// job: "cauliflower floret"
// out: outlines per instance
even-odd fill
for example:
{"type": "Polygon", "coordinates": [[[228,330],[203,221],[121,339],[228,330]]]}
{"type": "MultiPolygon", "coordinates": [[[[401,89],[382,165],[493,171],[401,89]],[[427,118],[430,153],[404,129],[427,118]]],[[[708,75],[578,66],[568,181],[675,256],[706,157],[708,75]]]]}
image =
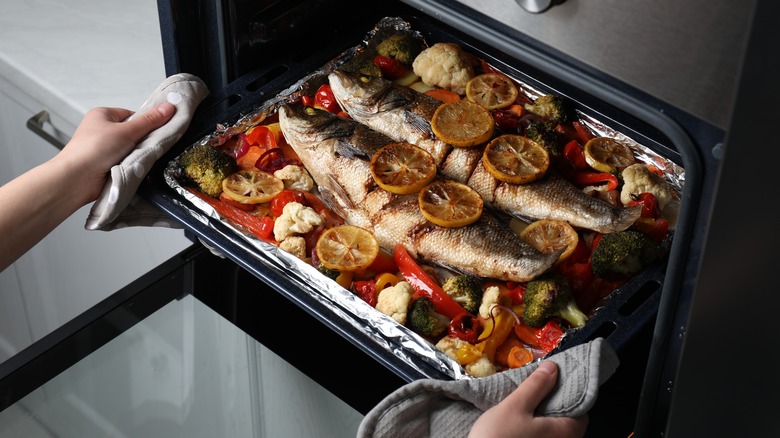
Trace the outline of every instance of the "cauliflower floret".
{"type": "Polygon", "coordinates": [[[300,166],[290,164],[281,169],[274,172],[275,177],[283,181],[285,189],[307,191],[311,191],[314,186],[313,180],[305,169],[300,166]]]}
{"type": "Polygon", "coordinates": [[[490,286],[485,289],[479,309],[480,316],[486,319],[490,319],[490,312],[493,306],[500,304],[500,289],[496,286],[490,286]]]}
{"type": "Polygon", "coordinates": [[[324,222],[323,218],[313,209],[296,202],[290,202],[284,206],[282,215],[275,220],[274,227],[274,236],[277,241],[283,241],[291,235],[307,233],[324,222]]]}
{"type": "Polygon", "coordinates": [[[280,243],[279,248],[301,259],[305,259],[307,257],[306,248],[306,242],[304,238],[300,236],[289,236],[280,243]]]}
{"type": "Polygon", "coordinates": [[[467,342],[456,337],[450,336],[445,336],[439,340],[435,346],[437,349],[441,351],[454,360],[458,361],[456,353],[459,348],[467,342]]]}
{"type": "Polygon", "coordinates": [[[435,86],[448,89],[462,95],[464,94],[467,82],[475,76],[474,67],[476,63],[474,56],[462,50],[459,45],[452,43],[437,43],[422,51],[413,61],[413,72],[419,76],[424,83],[430,86],[435,86]]]}
{"type": "Polygon", "coordinates": [[[620,196],[621,202],[626,206],[631,200],[631,194],[637,195],[641,193],[648,192],[653,194],[658,202],[659,207],[662,211],[673,198],[673,191],[671,187],[663,177],[652,172],[643,163],[636,163],[625,168],[622,172],[624,183],[620,196]]]}
{"type": "MultiPolygon", "coordinates": [[[[483,354],[477,359],[464,365],[464,368],[467,373],[475,377],[483,377],[491,375],[497,372],[495,365],[489,359],[487,355],[483,354]]],[[[437,349],[441,351],[454,360],[459,362],[457,355],[457,350],[468,343],[456,337],[449,336],[445,336],[435,345],[437,349]]]]}
{"type": "Polygon", "coordinates": [[[485,354],[477,360],[471,363],[466,365],[464,368],[468,374],[474,377],[486,377],[497,373],[496,367],[489,359],[485,354]]]}
{"type": "Polygon", "coordinates": [[[389,316],[402,325],[406,324],[407,312],[411,303],[414,291],[412,287],[408,282],[400,281],[396,285],[384,288],[378,295],[377,300],[376,309],[384,314],[389,316]]]}

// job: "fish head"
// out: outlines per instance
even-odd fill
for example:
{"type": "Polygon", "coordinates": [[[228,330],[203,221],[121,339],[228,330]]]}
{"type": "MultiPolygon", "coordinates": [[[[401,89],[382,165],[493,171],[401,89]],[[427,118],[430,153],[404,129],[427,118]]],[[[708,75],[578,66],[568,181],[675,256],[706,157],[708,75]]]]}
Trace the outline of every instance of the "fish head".
{"type": "Polygon", "coordinates": [[[392,88],[392,82],[382,78],[369,76],[337,70],[330,73],[328,76],[329,83],[336,99],[342,108],[350,115],[355,111],[369,113],[376,113],[384,103],[384,97],[389,93],[392,88]]]}

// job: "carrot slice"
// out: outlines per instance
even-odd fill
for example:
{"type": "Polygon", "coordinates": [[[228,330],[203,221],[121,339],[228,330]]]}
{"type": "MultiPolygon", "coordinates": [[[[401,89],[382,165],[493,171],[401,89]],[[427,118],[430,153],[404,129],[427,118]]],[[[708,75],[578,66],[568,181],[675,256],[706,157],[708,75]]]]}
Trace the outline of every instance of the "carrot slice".
{"type": "Polygon", "coordinates": [[[513,336],[509,336],[496,350],[494,360],[495,358],[495,363],[503,367],[509,367],[509,357],[511,352],[514,347],[520,347],[524,346],[520,340],[513,336]]]}
{"type": "Polygon", "coordinates": [[[256,162],[265,151],[266,149],[262,148],[258,146],[251,146],[247,152],[236,160],[237,164],[242,169],[254,169],[256,162]]]}
{"type": "Polygon", "coordinates": [[[426,94],[436,99],[445,103],[457,101],[461,99],[460,95],[455,92],[449,90],[443,89],[433,89],[431,90],[425,91],[425,95],[426,94]]]}
{"type": "Polygon", "coordinates": [[[508,366],[511,368],[518,368],[523,366],[529,363],[533,360],[533,355],[530,351],[525,348],[521,346],[514,346],[510,351],[508,357],[508,366]]]}

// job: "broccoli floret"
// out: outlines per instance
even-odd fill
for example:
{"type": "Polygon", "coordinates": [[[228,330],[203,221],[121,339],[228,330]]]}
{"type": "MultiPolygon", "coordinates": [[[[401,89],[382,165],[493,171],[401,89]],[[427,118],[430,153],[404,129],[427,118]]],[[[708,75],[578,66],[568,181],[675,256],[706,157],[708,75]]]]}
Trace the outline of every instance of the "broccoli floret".
{"type": "Polygon", "coordinates": [[[636,230],[631,229],[602,235],[592,254],[591,263],[593,273],[598,277],[606,279],[623,278],[631,276],[640,272],[647,266],[661,257],[662,251],[653,239],[646,234],[636,230]]]}
{"type": "Polygon", "coordinates": [[[470,275],[463,274],[453,276],[446,280],[442,286],[443,290],[464,308],[469,313],[475,314],[479,311],[479,307],[482,299],[483,293],[482,285],[479,279],[470,275]]]}
{"type": "Polygon", "coordinates": [[[407,65],[411,65],[416,57],[424,48],[423,44],[421,40],[410,35],[393,35],[382,41],[376,46],[376,50],[379,55],[395,59],[407,65]]]}
{"type": "Polygon", "coordinates": [[[523,300],[524,304],[523,319],[530,327],[541,327],[551,318],[558,317],[564,319],[573,327],[578,328],[584,326],[587,321],[587,316],[578,308],[566,278],[557,274],[549,274],[530,281],[527,284],[523,300]]]}
{"type": "Polygon", "coordinates": [[[409,328],[418,333],[424,336],[432,337],[436,337],[440,335],[447,329],[450,319],[436,312],[432,301],[426,297],[420,297],[411,304],[408,317],[409,328]]]}
{"type": "Polygon", "coordinates": [[[556,125],[566,123],[574,119],[574,109],[570,101],[559,95],[553,94],[549,94],[538,97],[533,104],[526,104],[525,109],[548,120],[556,125]]]}
{"type": "Polygon", "coordinates": [[[555,126],[553,123],[539,120],[537,120],[530,123],[526,128],[526,137],[530,138],[546,148],[551,155],[558,155],[558,135],[555,130],[555,126]]]}
{"type": "Polygon", "coordinates": [[[178,159],[185,177],[197,185],[200,191],[212,197],[218,197],[222,191],[222,182],[224,178],[237,171],[238,169],[235,159],[224,153],[217,148],[208,144],[199,144],[185,151],[178,159]]]}
{"type": "Polygon", "coordinates": [[[334,269],[330,269],[326,267],[322,264],[318,264],[320,265],[317,265],[317,270],[324,275],[329,278],[335,281],[341,273],[340,272],[340,271],[334,269]]]}
{"type": "Polygon", "coordinates": [[[365,56],[358,56],[346,62],[339,67],[340,70],[350,73],[373,77],[382,77],[382,72],[380,68],[372,62],[372,60],[365,56]]]}

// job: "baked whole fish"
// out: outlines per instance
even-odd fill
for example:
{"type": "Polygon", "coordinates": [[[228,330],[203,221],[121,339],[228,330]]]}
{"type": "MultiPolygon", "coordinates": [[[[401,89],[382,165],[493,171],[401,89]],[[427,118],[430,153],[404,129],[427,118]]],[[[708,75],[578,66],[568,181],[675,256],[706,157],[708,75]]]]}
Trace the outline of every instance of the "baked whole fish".
{"type": "Polygon", "coordinates": [[[379,188],[374,181],[370,169],[370,160],[375,151],[394,140],[355,121],[337,116],[326,111],[298,105],[285,105],[279,109],[279,120],[282,132],[316,182],[323,198],[349,223],[371,230],[382,247],[392,249],[398,243],[403,244],[411,255],[425,261],[482,277],[508,281],[528,281],[547,271],[558,259],[559,253],[544,254],[527,244],[489,212],[485,211],[477,222],[464,227],[452,228],[441,227],[428,222],[419,210],[416,195],[396,195],[379,188]]]}
{"type": "Polygon", "coordinates": [[[641,213],[641,207],[618,207],[588,195],[552,170],[544,177],[530,184],[513,184],[499,181],[481,165],[482,147],[464,148],[454,147],[437,139],[430,127],[430,122],[436,109],[441,102],[425,94],[382,78],[356,75],[338,70],[329,74],[329,83],[336,99],[344,111],[355,120],[398,141],[405,141],[417,145],[431,153],[437,162],[440,175],[467,184],[479,192],[486,205],[520,219],[556,219],[568,222],[573,226],[608,233],[626,229],[638,219],[641,213]]]}

